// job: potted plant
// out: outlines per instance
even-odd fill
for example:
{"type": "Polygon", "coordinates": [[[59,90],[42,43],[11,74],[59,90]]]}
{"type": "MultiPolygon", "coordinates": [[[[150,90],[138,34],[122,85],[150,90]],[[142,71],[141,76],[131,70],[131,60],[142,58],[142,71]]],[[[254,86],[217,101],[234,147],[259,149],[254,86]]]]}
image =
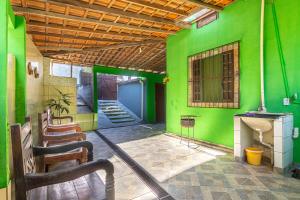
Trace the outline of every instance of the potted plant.
{"type": "MultiPolygon", "coordinates": [[[[67,114],[69,114],[69,107],[71,103],[71,95],[66,93],[64,93],[60,90],[56,88],[55,88],[58,93],[58,95],[56,99],[54,98],[50,99],[48,103],[48,105],[52,112],[54,109],[56,113],[59,118],[64,112],[67,114]]],[[[61,120],[59,123],[61,124],[61,120]]]]}

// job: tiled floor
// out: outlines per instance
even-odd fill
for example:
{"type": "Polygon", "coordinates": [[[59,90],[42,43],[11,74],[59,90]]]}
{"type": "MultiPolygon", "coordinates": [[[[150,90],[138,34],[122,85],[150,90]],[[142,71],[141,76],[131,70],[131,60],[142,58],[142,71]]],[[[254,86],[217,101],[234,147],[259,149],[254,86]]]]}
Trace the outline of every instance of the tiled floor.
{"type": "MultiPolygon", "coordinates": [[[[93,143],[94,149],[94,160],[99,159],[109,159],[113,163],[115,171],[114,175],[115,179],[115,196],[116,200],[153,200],[157,199],[154,194],[138,177],[119,157],[115,156],[114,151],[101,140],[94,132],[87,133],[87,139],[93,143]]],[[[105,193],[104,189],[105,175],[105,171],[98,171],[75,180],[60,184],[57,184],[32,190],[29,199],[34,200],[98,200],[105,199],[105,193]]],[[[74,162],[66,162],[50,167],[50,171],[58,170],[62,168],[66,168],[75,164],[74,162]]]]}
{"type": "MultiPolygon", "coordinates": [[[[290,178],[275,174],[268,167],[256,167],[234,161],[231,154],[204,147],[188,148],[185,143],[180,143],[180,140],[163,134],[164,125],[152,125],[142,126],[139,125],[135,126],[100,130],[100,132],[120,147],[153,176],[166,191],[176,199],[181,200],[261,200],[293,200],[300,199],[300,181],[295,179],[290,178]]],[[[94,131],[87,134],[88,140],[92,142],[94,146],[94,159],[108,159],[113,162],[115,169],[115,183],[116,199],[125,200],[133,199],[136,200],[149,200],[156,199],[155,195],[141,180],[129,166],[125,162],[115,155],[115,153],[94,131]]],[[[99,172],[65,183],[42,188],[32,199],[104,199],[104,173],[100,171],[99,172]],[[39,197],[44,194],[44,198],[39,197]]],[[[63,165],[55,166],[50,169],[55,170],[69,165],[72,163],[66,163],[63,165]]]]}
{"type": "MultiPolygon", "coordinates": [[[[113,163],[115,171],[114,175],[115,179],[115,195],[116,199],[121,200],[136,200],[140,199],[147,200],[152,200],[156,199],[154,194],[150,190],[138,177],[128,165],[122,160],[114,154],[113,150],[102,141],[93,131],[87,134],[88,140],[92,142],[94,147],[94,159],[109,159],[113,163]]],[[[103,183],[105,180],[105,171],[98,171],[97,173],[103,183]]]]}
{"type": "Polygon", "coordinates": [[[211,149],[205,147],[189,148],[177,139],[163,134],[163,126],[159,125],[145,127],[139,126],[126,127],[99,131],[112,141],[117,144],[153,176],[157,179],[162,186],[176,199],[182,200],[186,199],[225,200],[229,199],[254,200],[276,200],[293,200],[300,199],[300,181],[295,179],[273,173],[269,168],[263,166],[259,167],[250,166],[244,163],[235,162],[231,154],[211,149]]]}

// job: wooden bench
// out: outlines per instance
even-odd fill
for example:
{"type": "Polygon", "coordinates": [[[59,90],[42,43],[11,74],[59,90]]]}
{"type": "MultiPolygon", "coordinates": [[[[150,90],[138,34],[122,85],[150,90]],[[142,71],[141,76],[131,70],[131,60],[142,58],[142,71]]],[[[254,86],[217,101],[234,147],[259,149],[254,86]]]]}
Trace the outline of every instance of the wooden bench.
{"type": "Polygon", "coordinates": [[[34,188],[65,182],[73,180],[101,169],[106,170],[106,181],[105,186],[106,196],[108,200],[113,200],[115,195],[114,188],[114,169],[113,165],[110,161],[101,159],[93,162],[93,144],[87,141],[72,142],[64,145],[60,145],[49,147],[33,147],[32,142],[31,123],[30,118],[26,118],[26,123],[21,127],[21,124],[12,125],[11,130],[12,152],[14,176],[16,192],[16,200],[27,200],[27,193],[34,188]],[[35,157],[45,155],[62,153],[79,148],[85,148],[88,152],[88,162],[81,165],[46,173],[37,173],[36,168],[35,157]]]}
{"type": "MultiPolygon", "coordinates": [[[[82,132],[78,132],[76,128],[74,127],[63,128],[49,129],[48,112],[38,114],[39,137],[39,145],[45,147],[49,147],[55,145],[67,143],[74,141],[82,141],[86,140],[86,135],[82,132]]],[[[83,163],[87,161],[87,152],[85,148],[80,148],[75,150],[58,154],[46,155],[42,157],[41,162],[41,171],[48,171],[49,166],[63,161],[75,160],[79,162],[79,164],[83,163]]]]}

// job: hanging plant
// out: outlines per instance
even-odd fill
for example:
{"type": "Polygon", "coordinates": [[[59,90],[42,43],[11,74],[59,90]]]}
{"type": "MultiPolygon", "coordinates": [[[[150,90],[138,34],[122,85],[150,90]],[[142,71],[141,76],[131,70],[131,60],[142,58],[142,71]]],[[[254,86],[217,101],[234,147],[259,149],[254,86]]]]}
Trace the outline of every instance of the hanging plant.
{"type": "Polygon", "coordinates": [[[163,84],[167,84],[170,80],[170,78],[169,77],[165,77],[163,80],[163,84]]]}

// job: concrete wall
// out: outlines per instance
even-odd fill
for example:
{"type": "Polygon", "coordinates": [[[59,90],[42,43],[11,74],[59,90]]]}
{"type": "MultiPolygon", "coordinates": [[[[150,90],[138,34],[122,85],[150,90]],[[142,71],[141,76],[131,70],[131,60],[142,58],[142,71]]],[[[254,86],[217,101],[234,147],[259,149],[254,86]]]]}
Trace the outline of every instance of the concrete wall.
{"type": "Polygon", "coordinates": [[[79,93],[76,95],[80,96],[89,107],[92,111],[93,107],[93,74],[88,72],[85,72],[81,71],[80,74],[80,87],[79,85],[77,92],[79,93]]]}
{"type": "Polygon", "coordinates": [[[80,114],[77,113],[77,90],[76,85],[77,83],[75,78],[58,77],[50,75],[50,59],[46,58],[44,60],[44,106],[47,106],[49,99],[53,98],[57,98],[58,93],[56,89],[58,89],[64,93],[67,93],[71,95],[71,104],[69,108],[70,113],[68,114],[64,113],[64,115],[71,115],[74,119],[75,122],[79,123],[83,131],[87,131],[96,129],[98,123],[97,114],[94,113],[80,114]]]}
{"type": "Polygon", "coordinates": [[[38,67],[39,77],[40,78],[35,78],[34,75],[29,75],[27,70],[26,77],[26,111],[27,109],[26,115],[31,117],[32,121],[32,129],[34,144],[37,144],[38,140],[37,141],[38,135],[38,113],[43,111],[44,109],[43,98],[44,94],[43,81],[43,69],[44,59],[42,55],[40,53],[37,48],[33,43],[30,36],[28,34],[26,39],[27,47],[26,49],[27,53],[26,60],[27,66],[29,62],[34,63],[36,63],[38,67]]]}
{"type": "Polygon", "coordinates": [[[142,99],[141,97],[142,93],[141,84],[138,79],[133,81],[129,81],[118,83],[118,101],[120,102],[133,112],[136,115],[141,118],[142,118],[141,113],[141,109],[142,99]]]}
{"type": "Polygon", "coordinates": [[[53,98],[55,99],[57,98],[59,94],[57,91],[57,89],[63,92],[63,93],[67,93],[70,94],[71,98],[71,104],[69,107],[69,113],[68,115],[75,117],[77,113],[77,102],[76,97],[77,99],[76,79],[74,78],[58,77],[50,75],[50,59],[46,58],[44,60],[44,69],[43,67],[44,73],[44,82],[43,80],[44,88],[44,105],[47,106],[49,100],[53,98]]]}

